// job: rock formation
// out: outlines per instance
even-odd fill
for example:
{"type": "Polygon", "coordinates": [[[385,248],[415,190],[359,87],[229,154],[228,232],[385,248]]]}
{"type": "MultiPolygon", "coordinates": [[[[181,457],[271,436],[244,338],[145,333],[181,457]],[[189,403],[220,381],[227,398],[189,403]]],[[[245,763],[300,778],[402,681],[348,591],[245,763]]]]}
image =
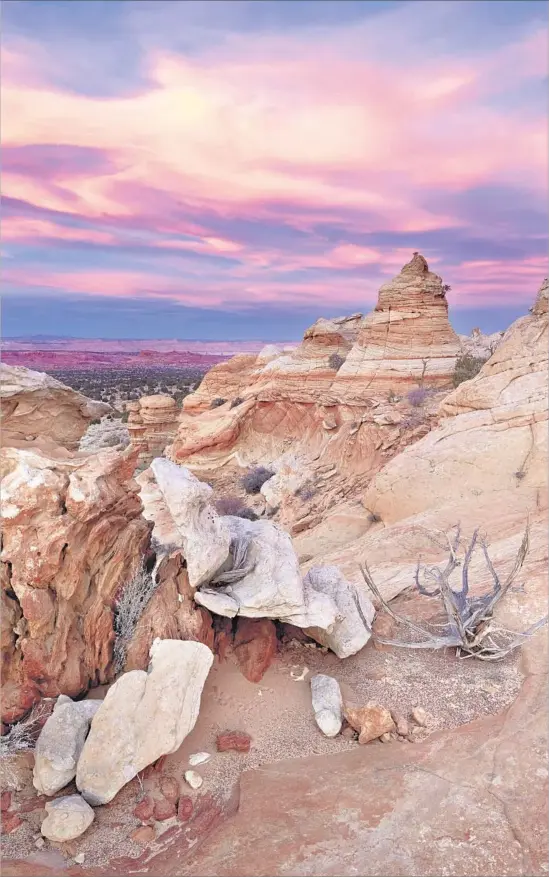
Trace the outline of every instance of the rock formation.
{"type": "Polygon", "coordinates": [[[503,331],[485,335],[478,328],[474,328],[469,336],[459,335],[462,354],[479,358],[488,359],[496,349],[504,335],[503,331]]]}
{"type": "Polygon", "coordinates": [[[68,449],[76,449],[91,420],[102,416],[111,410],[109,405],[89,399],[46,374],[19,367],[0,364],[0,398],[2,422],[2,447],[23,446],[38,439],[49,440],[68,449]]]}
{"type": "Polygon", "coordinates": [[[148,465],[153,458],[162,454],[166,446],[172,441],[176,434],[179,413],[175,399],[168,395],[160,394],[141,397],[138,401],[131,401],[126,403],[126,409],[129,413],[127,426],[132,446],[138,450],[140,463],[148,465]]]}
{"type": "Polygon", "coordinates": [[[33,778],[34,787],[42,794],[53,795],[69,783],[76,775],[76,768],[93,717],[101,705],[102,700],[87,700],[75,702],[65,695],[59,695],[52,714],[47,720],[40,734],[36,745],[33,778]]]}
{"type": "Polygon", "coordinates": [[[123,674],[110,689],[94,718],[77,767],[76,784],[84,799],[92,805],[105,804],[112,800],[120,789],[146,767],[162,756],[176,751],[193,728],[197,719],[203,687],[213,662],[212,651],[201,643],[164,640],[153,643],[150,653],[151,663],[149,672],[137,670],[123,674]]]}
{"type": "Polygon", "coordinates": [[[129,580],[149,541],[149,526],[141,515],[141,505],[132,476],[137,455],[131,451],[104,450],[96,454],[72,456],[62,449],[42,452],[36,447],[27,449],[5,448],[1,451],[3,544],[1,554],[2,588],[2,719],[10,722],[20,717],[39,697],[63,694],[75,697],[92,685],[109,681],[113,638],[113,605],[117,591],[129,580]]]}

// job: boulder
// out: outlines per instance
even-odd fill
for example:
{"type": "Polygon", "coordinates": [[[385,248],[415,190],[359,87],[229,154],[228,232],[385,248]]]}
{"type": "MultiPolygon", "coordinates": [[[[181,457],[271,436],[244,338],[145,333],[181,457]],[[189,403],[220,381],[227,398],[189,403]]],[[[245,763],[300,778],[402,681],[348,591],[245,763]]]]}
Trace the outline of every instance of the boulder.
{"type": "Polygon", "coordinates": [[[164,755],[175,752],[195,725],[198,715],[202,690],[213,661],[213,652],[202,643],[167,640],[153,642],[150,652],[151,663],[149,671],[134,670],[122,675],[110,689],[95,717],[78,763],[76,778],[77,787],[87,802],[94,804],[105,804],[112,800],[120,789],[146,767],[164,755]]]}
{"type": "Polygon", "coordinates": [[[217,513],[211,504],[213,492],[210,486],[200,481],[187,469],[178,466],[166,459],[156,457],[151,464],[151,468],[168,512],[171,516],[178,539],[178,545],[183,548],[187,564],[190,585],[194,588],[209,582],[227,560],[229,556],[230,533],[226,522],[217,513]]]}
{"type": "Polygon", "coordinates": [[[101,705],[102,700],[87,700],[75,702],[65,695],[60,695],[51,715],[47,720],[38,738],[35,750],[35,760],[33,774],[33,785],[41,794],[52,795],[65,786],[76,776],[76,767],[93,717],[101,705]]]}
{"type": "Polygon", "coordinates": [[[369,598],[352,583],[346,580],[338,568],[333,567],[312,567],[307,574],[304,583],[305,587],[329,596],[335,601],[340,619],[329,631],[313,627],[306,629],[306,633],[322,645],[328,647],[340,658],[345,658],[356,653],[366,645],[371,635],[364,622],[364,618],[370,627],[375,614],[375,609],[369,598]]]}
{"type": "Polygon", "coordinates": [[[311,686],[312,704],[316,722],[323,734],[328,737],[335,737],[341,731],[343,703],[339,683],[332,677],[322,674],[316,674],[311,679],[311,686]]]}
{"type": "Polygon", "coordinates": [[[58,381],[47,374],[16,366],[9,366],[2,363],[0,367],[0,402],[2,421],[2,444],[4,448],[23,445],[36,440],[49,440],[68,449],[76,450],[79,441],[86,431],[90,421],[110,412],[112,408],[107,404],[89,399],[58,381]]]}
{"type": "Polygon", "coordinates": [[[95,815],[91,806],[78,794],[57,798],[45,804],[47,815],[41,826],[41,834],[52,842],[64,842],[72,840],[83,834],[93,822],[95,815]]]}
{"type": "Polygon", "coordinates": [[[260,681],[272,662],[277,652],[277,639],[275,623],[268,619],[260,619],[238,618],[234,643],[234,655],[244,676],[251,682],[256,683],[260,681]]]}

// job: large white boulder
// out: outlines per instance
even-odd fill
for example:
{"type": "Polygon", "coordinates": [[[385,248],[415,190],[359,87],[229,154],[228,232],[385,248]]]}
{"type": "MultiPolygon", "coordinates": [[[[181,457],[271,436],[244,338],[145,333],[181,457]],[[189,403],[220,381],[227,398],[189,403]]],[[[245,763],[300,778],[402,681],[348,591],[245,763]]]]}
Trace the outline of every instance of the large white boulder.
{"type": "Polygon", "coordinates": [[[229,556],[230,534],[225,519],[219,516],[211,504],[213,489],[208,485],[198,480],[188,469],[179,466],[164,458],[155,458],[151,464],[151,469],[173,523],[173,529],[178,537],[178,544],[183,549],[186,560],[190,586],[194,588],[209,582],[227,560],[229,556]]]}
{"type": "Polygon", "coordinates": [[[311,625],[306,632],[314,639],[334,652],[339,658],[345,658],[355,654],[366,645],[371,635],[364,623],[361,613],[370,627],[375,614],[375,609],[369,598],[352,583],[346,580],[339,569],[334,566],[318,566],[310,569],[304,581],[305,588],[316,594],[323,594],[328,596],[336,603],[339,619],[329,630],[320,626],[311,625]]]}
{"type": "Polygon", "coordinates": [[[52,842],[65,842],[75,839],[85,832],[93,822],[95,815],[91,806],[78,794],[58,798],[46,803],[45,807],[47,814],[41,826],[41,834],[52,842]]]}
{"type": "Polygon", "coordinates": [[[38,792],[47,795],[53,795],[69,783],[75,777],[77,765],[93,717],[101,705],[102,700],[87,700],[75,702],[65,695],[59,695],[53,712],[46,722],[38,738],[35,751],[35,760],[33,774],[33,783],[38,792]]]}
{"type": "Polygon", "coordinates": [[[242,578],[230,581],[231,572],[227,577],[228,584],[223,584],[223,573],[218,574],[219,583],[195,592],[195,601],[216,613],[228,617],[273,618],[302,627],[315,626],[331,630],[338,617],[336,604],[329,595],[317,592],[310,588],[305,591],[296,554],[290,536],[275,523],[265,520],[253,521],[228,515],[225,519],[231,534],[231,552],[234,559],[240,553],[241,559],[242,578]]]}
{"type": "Polygon", "coordinates": [[[120,789],[146,767],[162,756],[176,751],[193,728],[198,716],[202,691],[213,661],[213,654],[207,646],[193,641],[155,640],[150,651],[151,663],[148,672],[137,670],[122,675],[109,691],[94,718],[77,767],[76,784],[86,801],[93,805],[109,803],[120,789]]]}

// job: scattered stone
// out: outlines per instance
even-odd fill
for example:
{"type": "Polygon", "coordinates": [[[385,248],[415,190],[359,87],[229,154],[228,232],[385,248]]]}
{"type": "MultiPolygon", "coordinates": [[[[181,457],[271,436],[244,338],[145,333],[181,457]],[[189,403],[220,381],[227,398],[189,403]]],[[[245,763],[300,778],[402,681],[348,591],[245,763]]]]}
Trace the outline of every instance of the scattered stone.
{"type": "Polygon", "coordinates": [[[179,797],[179,784],[175,778],[168,776],[163,776],[160,781],[160,790],[165,799],[176,804],[179,797]]]}
{"type": "Polygon", "coordinates": [[[428,717],[426,711],[420,706],[416,706],[413,710],[411,715],[414,722],[421,727],[425,727],[428,721],[428,717]]]}
{"type": "Polygon", "coordinates": [[[154,810],[154,801],[150,795],[147,795],[137,804],[133,811],[133,815],[142,822],[145,823],[152,819],[154,810]]]}
{"type": "Polygon", "coordinates": [[[185,771],[184,777],[189,786],[195,790],[201,787],[203,783],[203,778],[197,772],[192,770],[185,771]]]}
{"type": "Polygon", "coordinates": [[[40,837],[39,837],[35,839],[34,844],[36,848],[41,849],[45,846],[45,842],[44,838],[40,837]]]}
{"type": "Polygon", "coordinates": [[[83,834],[92,823],[95,815],[91,806],[79,795],[69,795],[71,796],[60,797],[46,803],[45,807],[47,815],[41,826],[41,834],[51,841],[62,842],[73,840],[83,834]]]}
{"type": "Polygon", "coordinates": [[[249,752],[251,744],[251,736],[245,732],[239,731],[228,731],[228,730],[219,734],[216,739],[217,751],[222,752],[232,750],[239,752],[245,753],[249,752]]]}
{"type": "Polygon", "coordinates": [[[38,738],[35,751],[35,761],[33,773],[33,786],[41,793],[51,796],[68,784],[76,775],[77,764],[81,753],[93,718],[102,704],[102,700],[86,700],[75,703],[69,696],[59,695],[53,711],[47,720],[38,738]]]}
{"type": "Polygon", "coordinates": [[[164,821],[175,816],[177,809],[175,801],[164,798],[155,802],[154,807],[154,819],[157,821],[164,821]]]}
{"type": "Polygon", "coordinates": [[[314,710],[316,723],[326,737],[335,737],[341,731],[342,721],[342,709],[343,703],[339,683],[332,677],[322,674],[317,674],[311,678],[312,705],[314,710]]]}
{"type": "Polygon", "coordinates": [[[397,734],[403,737],[407,737],[409,730],[409,725],[407,719],[401,714],[391,710],[391,714],[396,727],[397,734]]]}
{"type": "Polygon", "coordinates": [[[250,618],[238,618],[234,643],[234,654],[242,673],[250,682],[257,683],[261,680],[272,662],[277,652],[278,644],[275,625],[273,621],[267,618],[254,619],[250,618]]]}
{"type": "Polygon", "coordinates": [[[11,803],[11,791],[3,791],[0,796],[0,811],[3,813],[9,810],[11,803]]]}
{"type": "Polygon", "coordinates": [[[197,766],[206,762],[210,760],[211,756],[210,753],[205,752],[193,753],[189,758],[189,764],[192,766],[197,766]]]}
{"type": "Polygon", "coordinates": [[[77,864],[83,864],[85,860],[85,854],[83,853],[78,853],[74,858],[74,862],[77,864]]]}
{"type": "Polygon", "coordinates": [[[151,666],[149,672],[137,670],[123,674],[110,689],[95,717],[77,766],[76,785],[86,800],[93,805],[109,803],[121,788],[146,767],[162,756],[176,751],[193,728],[197,720],[203,686],[213,662],[213,654],[205,644],[191,641],[155,640],[150,650],[151,666]]]}
{"type": "Polygon", "coordinates": [[[130,836],[133,841],[140,844],[146,844],[150,843],[155,840],[156,835],[153,826],[141,826],[132,832],[130,836]]]}
{"type": "Polygon", "coordinates": [[[385,733],[381,735],[380,739],[382,743],[388,743],[393,742],[396,738],[397,735],[392,733],[385,733]]]}
{"type": "Polygon", "coordinates": [[[191,798],[187,796],[184,796],[179,799],[177,811],[177,817],[179,821],[184,822],[189,820],[193,812],[193,802],[191,798]]]}
{"type": "Polygon", "coordinates": [[[17,830],[23,823],[23,821],[17,813],[7,812],[2,814],[1,827],[3,834],[10,834],[17,830]]]}
{"type": "Polygon", "coordinates": [[[359,744],[365,744],[380,737],[385,733],[392,731],[395,727],[390,711],[379,705],[370,702],[365,707],[353,706],[345,707],[344,712],[345,717],[349,723],[355,730],[359,732],[359,744]]]}

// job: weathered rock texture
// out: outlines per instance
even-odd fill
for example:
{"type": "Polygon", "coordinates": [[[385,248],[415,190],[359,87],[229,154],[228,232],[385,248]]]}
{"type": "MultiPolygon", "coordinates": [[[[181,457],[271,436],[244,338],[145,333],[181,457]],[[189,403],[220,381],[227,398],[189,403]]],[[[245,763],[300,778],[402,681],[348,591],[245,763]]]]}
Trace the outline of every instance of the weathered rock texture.
{"type": "Polygon", "coordinates": [[[141,397],[138,401],[127,402],[126,409],[129,413],[127,426],[132,446],[139,451],[139,459],[141,463],[148,465],[154,456],[160,456],[176,435],[179,413],[175,399],[168,395],[160,394],[141,397]]]}
{"type": "Polygon", "coordinates": [[[85,700],[77,703],[64,695],[60,695],[55,706],[52,714],[47,720],[40,734],[36,745],[33,778],[34,787],[42,794],[52,795],[65,786],[76,776],[76,767],[93,717],[101,705],[101,700],[85,700]]]}
{"type": "Polygon", "coordinates": [[[195,725],[198,715],[202,690],[213,661],[211,649],[200,643],[169,640],[157,640],[150,649],[151,665],[149,672],[138,670],[123,674],[109,690],[94,719],[77,767],[76,783],[85,800],[94,805],[109,803],[119,790],[142,770],[162,756],[176,751],[195,725]]]}
{"type": "Polygon", "coordinates": [[[2,575],[2,720],[14,721],[42,696],[79,695],[90,686],[109,681],[113,639],[113,605],[117,591],[131,578],[137,561],[143,554],[149,539],[149,526],[141,515],[141,505],[133,478],[136,453],[106,450],[90,456],[47,453],[34,449],[4,448],[1,453],[3,546],[0,554],[2,575]]]}
{"type": "Polygon", "coordinates": [[[343,714],[343,702],[339,684],[333,677],[322,674],[316,674],[311,679],[311,687],[312,705],[315,716],[315,720],[321,731],[328,737],[335,737],[341,730],[343,714]]]}
{"type": "Polygon", "coordinates": [[[48,839],[55,842],[64,842],[72,840],[83,834],[92,823],[95,815],[91,806],[78,795],[61,797],[45,804],[47,815],[41,826],[41,834],[48,839]]]}
{"type": "Polygon", "coordinates": [[[91,420],[102,416],[111,410],[109,405],[89,399],[46,374],[21,367],[0,364],[0,398],[2,422],[2,447],[20,446],[37,439],[50,440],[68,449],[76,449],[91,420]]]}

